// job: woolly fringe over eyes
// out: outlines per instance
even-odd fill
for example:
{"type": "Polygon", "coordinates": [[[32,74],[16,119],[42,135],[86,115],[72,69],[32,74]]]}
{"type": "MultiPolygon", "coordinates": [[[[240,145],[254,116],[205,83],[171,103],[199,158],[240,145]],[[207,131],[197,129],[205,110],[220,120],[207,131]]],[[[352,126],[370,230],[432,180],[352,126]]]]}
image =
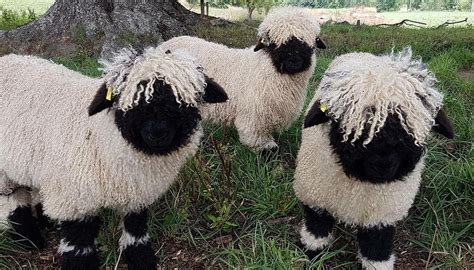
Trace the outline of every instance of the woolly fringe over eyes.
{"type": "Polygon", "coordinates": [[[316,92],[315,99],[327,105],[329,115],[340,122],[344,140],[354,142],[360,138],[365,128],[369,128],[368,136],[362,144],[367,145],[382,128],[387,118],[391,114],[397,115],[403,127],[414,138],[417,145],[423,145],[431,130],[436,114],[442,105],[443,95],[437,91],[434,86],[436,79],[421,61],[412,59],[412,53],[411,48],[407,47],[399,53],[392,53],[387,56],[376,56],[365,53],[353,53],[336,58],[328,69],[330,72],[325,74],[319,88],[316,92]],[[362,66],[360,64],[362,58],[367,65],[362,66]],[[377,73],[372,72],[377,69],[377,73]]]}
{"type": "Polygon", "coordinates": [[[316,39],[320,32],[320,26],[315,16],[313,16],[301,8],[286,6],[272,9],[260,25],[258,29],[258,36],[265,40],[269,40],[279,46],[285,43],[290,39],[294,37],[314,48],[316,45],[316,39]]]}
{"type": "Polygon", "coordinates": [[[139,55],[137,51],[132,48],[125,48],[120,51],[109,61],[103,59],[99,61],[103,65],[104,79],[108,87],[112,87],[113,91],[113,96],[120,96],[117,105],[120,110],[125,111],[129,110],[137,106],[143,97],[147,103],[153,98],[154,89],[153,86],[156,80],[163,80],[166,84],[170,85],[176,100],[179,104],[184,103],[192,106],[196,106],[206,87],[206,80],[200,65],[196,63],[191,56],[181,51],[176,51],[172,54],[159,48],[146,48],[143,54],[139,55]],[[143,84],[144,81],[148,83],[143,84]]]}

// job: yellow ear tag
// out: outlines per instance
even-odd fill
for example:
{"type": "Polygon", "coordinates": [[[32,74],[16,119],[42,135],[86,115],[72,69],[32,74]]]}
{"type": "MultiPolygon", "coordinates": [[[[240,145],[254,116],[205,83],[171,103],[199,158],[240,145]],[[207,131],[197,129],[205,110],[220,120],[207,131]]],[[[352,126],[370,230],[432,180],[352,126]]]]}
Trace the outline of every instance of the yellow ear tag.
{"type": "Polygon", "coordinates": [[[108,87],[108,88],[106,96],[106,100],[110,101],[112,100],[112,96],[113,90],[112,92],[112,87],[108,87]]]}
{"type": "Polygon", "coordinates": [[[320,105],[320,109],[323,113],[324,112],[327,110],[327,105],[323,103],[323,104],[320,105]]]}

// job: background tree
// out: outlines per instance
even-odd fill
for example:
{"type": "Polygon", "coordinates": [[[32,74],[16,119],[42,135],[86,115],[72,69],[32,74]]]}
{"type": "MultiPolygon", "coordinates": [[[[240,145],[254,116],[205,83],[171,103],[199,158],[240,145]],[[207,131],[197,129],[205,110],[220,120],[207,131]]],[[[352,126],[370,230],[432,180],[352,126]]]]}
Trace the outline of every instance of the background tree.
{"type": "Polygon", "coordinates": [[[86,50],[92,54],[107,56],[113,51],[130,43],[143,45],[154,44],[178,35],[189,34],[194,26],[202,22],[196,14],[189,11],[175,0],[57,0],[45,14],[37,20],[24,26],[8,31],[0,31],[0,50],[9,52],[32,53],[40,53],[48,56],[69,55],[86,50]]]}

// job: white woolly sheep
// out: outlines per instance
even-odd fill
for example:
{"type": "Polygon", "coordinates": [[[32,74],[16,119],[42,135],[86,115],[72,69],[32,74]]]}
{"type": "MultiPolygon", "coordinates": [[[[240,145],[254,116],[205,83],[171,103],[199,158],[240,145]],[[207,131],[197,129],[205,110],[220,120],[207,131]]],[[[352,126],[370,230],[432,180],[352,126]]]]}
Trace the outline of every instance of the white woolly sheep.
{"type": "Polygon", "coordinates": [[[113,208],[123,211],[123,233],[119,243],[130,269],[156,269],[156,259],[147,234],[147,207],[167,191],[186,159],[196,153],[202,133],[198,106],[204,102],[223,102],[228,98],[220,86],[206,77],[201,68],[191,56],[181,52],[165,52],[158,48],[148,48],[141,54],[132,49],[124,49],[110,62],[105,62],[105,77],[100,79],[90,78],[44,59],[30,56],[8,55],[0,58],[1,82],[0,97],[0,185],[4,193],[0,198],[0,217],[8,217],[12,227],[38,247],[44,244],[30,207],[33,199],[29,188],[39,188],[45,214],[60,221],[62,238],[58,251],[63,257],[62,269],[98,269],[99,262],[94,242],[100,226],[98,210],[102,208],[113,208]]]}
{"type": "Polygon", "coordinates": [[[184,49],[197,58],[198,62],[203,66],[207,74],[212,77],[225,88],[229,96],[229,101],[225,104],[202,106],[203,118],[215,122],[235,125],[242,143],[258,150],[274,148],[278,145],[274,142],[273,134],[286,128],[297,119],[301,112],[306,95],[307,84],[314,70],[315,62],[314,51],[316,47],[325,48],[324,43],[319,39],[320,27],[315,17],[300,8],[292,7],[284,7],[271,10],[259,27],[258,34],[260,41],[255,47],[244,49],[235,49],[193,37],[186,36],[173,38],[160,45],[163,49],[184,49]]]}
{"type": "Polygon", "coordinates": [[[298,198],[303,202],[305,210],[305,222],[300,232],[302,244],[307,248],[309,257],[315,256],[331,242],[331,232],[336,220],[358,227],[359,256],[365,269],[393,269],[394,257],[392,250],[396,222],[405,218],[419,188],[425,157],[425,144],[432,129],[451,139],[454,135],[445,113],[441,110],[443,97],[435,88],[436,79],[419,60],[413,60],[411,48],[405,48],[401,53],[380,56],[364,53],[350,53],[336,58],[326,72],[317,90],[306,115],[295,175],[294,190],[298,198]]]}

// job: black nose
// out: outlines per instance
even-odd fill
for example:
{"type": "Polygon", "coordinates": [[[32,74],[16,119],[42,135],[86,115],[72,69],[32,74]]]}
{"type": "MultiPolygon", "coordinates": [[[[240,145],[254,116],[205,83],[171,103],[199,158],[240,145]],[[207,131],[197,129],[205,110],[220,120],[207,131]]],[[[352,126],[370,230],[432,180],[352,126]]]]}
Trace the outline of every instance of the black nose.
{"type": "Polygon", "coordinates": [[[289,73],[293,72],[297,72],[300,71],[303,65],[303,59],[301,56],[297,55],[295,56],[289,57],[284,63],[286,69],[289,73]]]}
{"type": "Polygon", "coordinates": [[[174,137],[176,130],[172,123],[162,120],[147,120],[143,125],[141,129],[140,134],[144,142],[151,148],[155,150],[162,150],[170,145],[174,137]]]}
{"type": "Polygon", "coordinates": [[[301,68],[301,67],[303,64],[303,58],[301,56],[297,55],[290,57],[286,60],[285,64],[286,64],[288,68],[297,69],[301,68]]]}
{"type": "Polygon", "coordinates": [[[400,165],[400,160],[396,154],[390,154],[388,155],[374,155],[367,160],[364,164],[364,168],[368,176],[373,178],[380,179],[392,179],[396,174],[400,165]]]}

